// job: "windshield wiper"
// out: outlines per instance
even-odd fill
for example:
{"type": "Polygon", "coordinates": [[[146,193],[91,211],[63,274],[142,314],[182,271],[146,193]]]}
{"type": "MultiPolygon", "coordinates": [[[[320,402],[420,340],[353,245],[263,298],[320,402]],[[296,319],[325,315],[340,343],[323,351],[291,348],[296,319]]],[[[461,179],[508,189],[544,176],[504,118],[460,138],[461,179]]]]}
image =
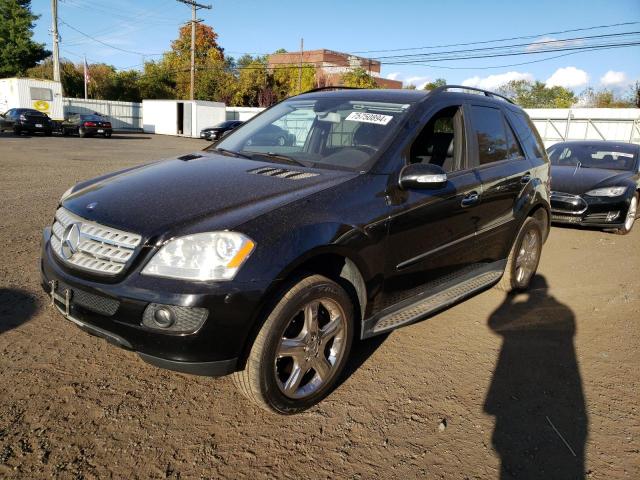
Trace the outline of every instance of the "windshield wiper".
{"type": "Polygon", "coordinates": [[[213,150],[221,153],[226,155],[230,155],[235,157],[239,157],[247,159],[251,159],[252,157],[243,153],[235,151],[222,148],[217,148],[217,147],[213,149],[213,150]]]}
{"type": "Polygon", "coordinates": [[[251,151],[250,154],[260,156],[265,156],[271,159],[282,161],[282,162],[296,165],[304,167],[308,167],[304,163],[291,157],[285,155],[279,154],[272,152],[255,152],[251,151]]]}

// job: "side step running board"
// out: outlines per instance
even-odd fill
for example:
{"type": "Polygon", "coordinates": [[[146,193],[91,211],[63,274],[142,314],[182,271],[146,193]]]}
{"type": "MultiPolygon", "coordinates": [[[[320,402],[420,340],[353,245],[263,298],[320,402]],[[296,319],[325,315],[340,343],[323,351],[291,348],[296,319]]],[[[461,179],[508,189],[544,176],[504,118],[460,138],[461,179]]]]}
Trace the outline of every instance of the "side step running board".
{"type": "Polygon", "coordinates": [[[459,280],[455,283],[438,290],[419,295],[414,302],[389,313],[383,312],[379,315],[367,320],[363,326],[362,338],[372,337],[412,323],[456,303],[461,300],[495,283],[502,277],[503,269],[486,271],[481,273],[477,272],[473,277],[459,280]]]}

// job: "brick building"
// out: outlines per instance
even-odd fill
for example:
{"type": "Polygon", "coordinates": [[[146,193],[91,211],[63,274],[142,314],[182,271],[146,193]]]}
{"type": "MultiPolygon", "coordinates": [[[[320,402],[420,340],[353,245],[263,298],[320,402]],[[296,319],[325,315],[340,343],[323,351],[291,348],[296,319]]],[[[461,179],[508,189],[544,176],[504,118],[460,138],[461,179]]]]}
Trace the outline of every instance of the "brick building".
{"type": "MultiPolygon", "coordinates": [[[[378,86],[382,88],[398,89],[402,88],[402,82],[383,78],[380,75],[381,65],[379,61],[325,49],[304,51],[302,55],[302,64],[316,66],[316,80],[317,86],[336,85],[341,85],[341,78],[344,73],[359,67],[367,71],[374,79],[378,86]]],[[[269,67],[300,65],[300,52],[289,52],[270,55],[267,62],[269,67]]]]}

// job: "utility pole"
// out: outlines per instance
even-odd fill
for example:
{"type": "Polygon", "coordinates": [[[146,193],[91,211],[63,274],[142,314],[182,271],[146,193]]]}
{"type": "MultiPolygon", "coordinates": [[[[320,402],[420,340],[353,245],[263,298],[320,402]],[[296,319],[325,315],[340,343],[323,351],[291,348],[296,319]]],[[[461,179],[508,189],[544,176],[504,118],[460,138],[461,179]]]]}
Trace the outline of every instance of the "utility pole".
{"type": "Polygon", "coordinates": [[[195,80],[195,47],[196,25],[198,21],[196,17],[196,13],[198,9],[211,9],[212,5],[206,5],[198,3],[194,0],[178,0],[178,1],[187,5],[191,6],[192,10],[191,29],[191,60],[190,73],[191,71],[190,80],[190,99],[194,100],[195,80]]]}
{"type": "Polygon", "coordinates": [[[302,93],[302,76],[303,58],[304,42],[303,38],[301,38],[300,47],[300,61],[299,65],[298,86],[298,94],[302,93]]]}
{"type": "Polygon", "coordinates": [[[59,45],[58,18],[58,0],[51,0],[52,20],[52,24],[53,50],[52,54],[53,58],[53,81],[60,81],[59,45]]]}

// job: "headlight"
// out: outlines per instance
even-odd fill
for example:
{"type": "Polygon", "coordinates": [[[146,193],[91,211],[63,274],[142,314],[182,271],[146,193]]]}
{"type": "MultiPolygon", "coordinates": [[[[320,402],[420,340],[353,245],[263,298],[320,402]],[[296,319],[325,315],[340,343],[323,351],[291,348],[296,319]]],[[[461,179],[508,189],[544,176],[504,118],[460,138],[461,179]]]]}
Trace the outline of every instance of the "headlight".
{"type": "Polygon", "coordinates": [[[608,187],[600,188],[589,191],[585,194],[591,196],[596,196],[615,197],[623,194],[627,187],[623,186],[617,186],[615,187],[608,187]]]}
{"type": "Polygon", "coordinates": [[[72,192],[74,187],[72,186],[63,193],[60,199],[59,203],[62,203],[67,197],[71,195],[72,192]]]}
{"type": "Polygon", "coordinates": [[[202,233],[181,237],[171,240],[160,248],[143,270],[142,273],[146,275],[204,281],[209,280],[223,281],[233,279],[239,269],[253,251],[255,246],[253,241],[241,233],[224,231],[220,232],[202,233]]]}

